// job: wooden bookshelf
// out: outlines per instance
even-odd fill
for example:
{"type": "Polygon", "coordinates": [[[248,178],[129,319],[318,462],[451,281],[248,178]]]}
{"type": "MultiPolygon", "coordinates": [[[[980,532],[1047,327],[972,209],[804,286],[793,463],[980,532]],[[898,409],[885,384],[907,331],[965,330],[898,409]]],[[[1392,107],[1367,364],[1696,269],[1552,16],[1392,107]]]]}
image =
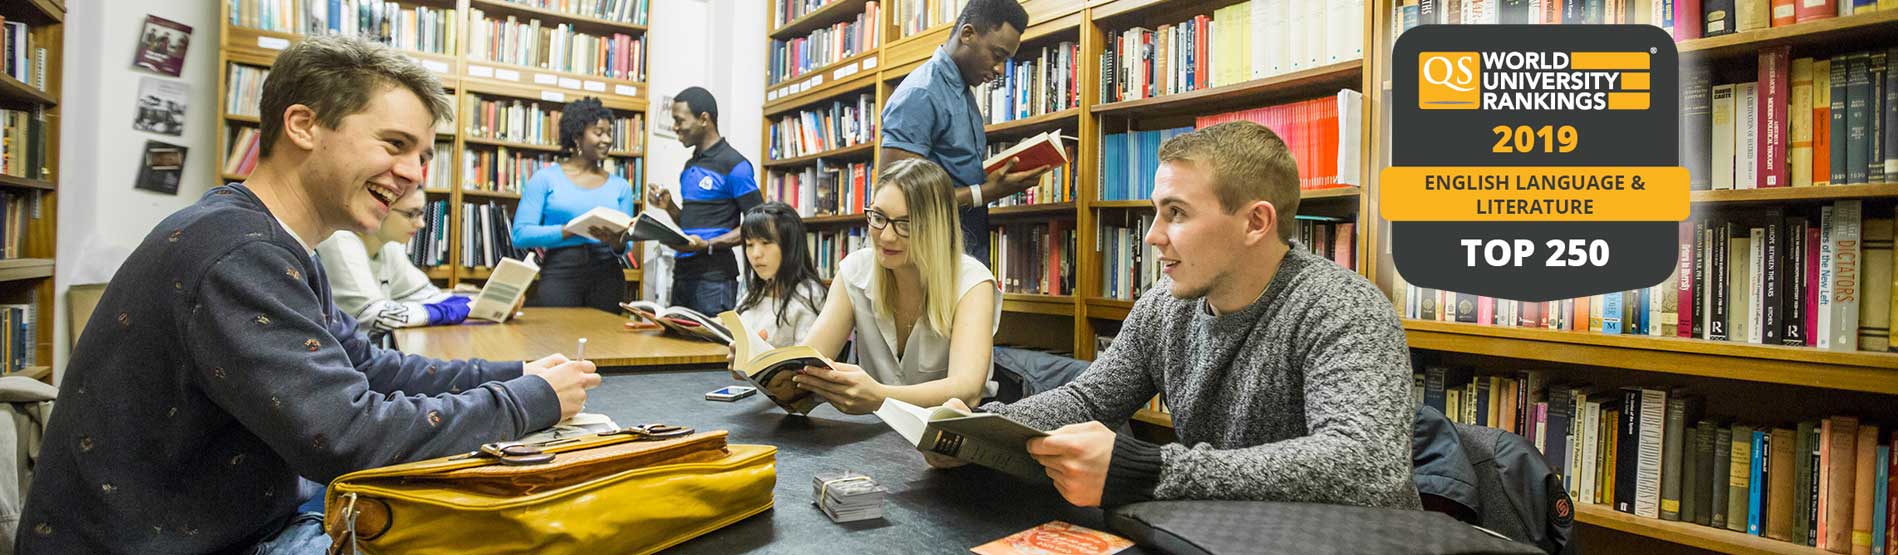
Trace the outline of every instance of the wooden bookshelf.
{"type": "Polygon", "coordinates": [[[1698,204],[1791,203],[1796,202],[1827,202],[1835,200],[1889,198],[1898,197],[1898,183],[1878,183],[1871,184],[1812,187],[1791,187],[1739,190],[1707,190],[1690,192],[1691,202],[1698,204]]]}
{"type": "Polygon", "coordinates": [[[865,214],[856,214],[829,215],[806,217],[803,219],[806,224],[813,226],[848,225],[862,225],[865,221],[865,214]]]}
{"type": "Polygon", "coordinates": [[[1003,311],[1009,312],[1063,316],[1073,316],[1075,312],[1074,296],[1068,295],[1050,295],[1015,293],[1003,293],[1003,311]]]}
{"type": "Polygon", "coordinates": [[[873,156],[877,147],[877,141],[864,143],[792,158],[765,161],[761,165],[766,168],[775,168],[796,167],[815,164],[819,159],[850,159],[855,160],[869,158],[873,156]]]}
{"type": "Polygon", "coordinates": [[[1057,112],[986,125],[985,132],[992,140],[999,137],[1019,137],[1032,135],[1055,129],[1072,127],[1076,125],[1082,112],[1079,107],[1057,112]]]}
{"type": "Polygon", "coordinates": [[[1352,60],[1261,79],[1188,92],[1094,105],[1090,110],[1097,115],[1119,115],[1137,113],[1142,117],[1203,113],[1216,113],[1243,106],[1263,106],[1310,98],[1316,95],[1347,88],[1355,90],[1360,86],[1364,64],[1363,60],[1352,60]]]}
{"type": "Polygon", "coordinates": [[[0,175],[0,187],[6,187],[20,189],[28,189],[49,191],[56,190],[56,185],[51,181],[4,175],[0,175]]]}
{"type": "Polygon", "coordinates": [[[1835,44],[1856,44],[1867,45],[1881,38],[1888,41],[1898,30],[1898,10],[1884,10],[1870,13],[1824,19],[1803,23],[1678,42],[1676,46],[1681,55],[1705,58],[1726,58],[1736,56],[1753,56],[1759,49],[1776,46],[1787,45],[1797,48],[1816,45],[1835,44]]]}
{"type": "MultiPolygon", "coordinates": [[[[58,206],[61,152],[64,50],[66,9],[63,4],[50,0],[0,1],[0,14],[7,22],[25,24],[25,38],[31,49],[25,52],[29,80],[25,82],[0,74],[0,108],[38,114],[41,136],[26,135],[28,141],[44,141],[43,159],[36,177],[0,175],[0,188],[22,196],[22,200],[33,203],[24,222],[7,222],[20,225],[16,258],[0,260],[0,302],[32,305],[38,325],[32,326],[24,343],[13,347],[29,353],[29,366],[8,375],[27,377],[53,384],[54,357],[53,338],[57,292],[54,278],[58,264],[58,206]],[[44,90],[31,85],[43,75],[44,90]],[[44,66],[40,65],[37,49],[44,49],[44,66]]],[[[23,157],[16,162],[29,162],[23,157]]]]}
{"type": "MultiPolygon", "coordinates": [[[[560,104],[585,97],[598,97],[604,106],[617,112],[648,112],[647,82],[521,66],[477,59],[466,31],[474,24],[472,9],[480,9],[490,18],[538,19],[546,26],[566,24],[579,31],[597,35],[628,34],[647,41],[641,54],[652,51],[647,25],[611,21],[583,15],[574,15],[501,0],[425,0],[424,5],[456,9],[457,51],[444,54],[410,51],[400,51],[437,75],[459,111],[466,96],[501,97],[560,104]]],[[[229,89],[229,64],[270,67],[279,51],[303,37],[296,34],[261,30],[229,24],[232,6],[220,2],[219,45],[220,93],[229,89]]],[[[447,218],[448,262],[460,260],[462,203],[519,200],[520,193],[469,190],[463,187],[462,163],[451,163],[450,188],[427,190],[430,199],[448,202],[447,218]]],[[[461,124],[469,115],[457,113],[454,129],[438,130],[437,141],[451,144],[436,155],[460,158],[467,147],[502,147],[531,153],[559,153],[559,147],[472,137],[461,124]]],[[[224,167],[235,128],[258,126],[258,117],[231,114],[224,94],[218,95],[220,145],[216,155],[218,168],[224,167]]],[[[452,264],[425,269],[429,277],[451,286],[460,282],[486,279],[486,273],[452,264]]],[[[607,154],[630,165],[633,158],[644,159],[644,151],[614,151],[607,154]]],[[[244,176],[220,173],[226,181],[242,181],[244,176]]],[[[641,128],[639,144],[646,144],[648,129],[641,128]]],[[[643,174],[628,177],[634,183],[644,183],[643,174]]],[[[638,281],[640,272],[627,272],[629,281],[638,281]]]]}
{"type": "Polygon", "coordinates": [[[874,51],[858,55],[855,62],[841,62],[832,66],[827,72],[810,74],[767,89],[767,98],[776,98],[765,103],[764,112],[768,119],[773,116],[821,105],[830,100],[863,92],[873,86],[878,73],[861,69],[866,65],[874,66],[881,57],[874,51]],[[852,67],[849,74],[839,78],[833,75],[852,67]]]}
{"type": "Polygon", "coordinates": [[[1133,420],[1146,423],[1165,427],[1172,428],[1173,424],[1170,413],[1156,411],[1149,408],[1140,408],[1134,415],[1133,420]]]}
{"type": "Polygon", "coordinates": [[[1638,535],[1663,539],[1690,547],[1737,555],[1822,555],[1830,552],[1803,545],[1696,524],[1642,517],[1616,511],[1604,505],[1575,503],[1576,522],[1638,535]]]}
{"type": "Polygon", "coordinates": [[[1075,217],[1077,204],[1073,202],[1061,202],[1059,203],[1049,203],[991,207],[989,213],[991,219],[1004,219],[1027,218],[1042,216],[1057,217],[1075,217]]]}
{"type": "Polygon", "coordinates": [[[789,40],[804,36],[815,30],[839,23],[853,20],[866,9],[867,0],[832,0],[824,5],[784,24],[771,29],[768,35],[770,39],[789,40]]]}

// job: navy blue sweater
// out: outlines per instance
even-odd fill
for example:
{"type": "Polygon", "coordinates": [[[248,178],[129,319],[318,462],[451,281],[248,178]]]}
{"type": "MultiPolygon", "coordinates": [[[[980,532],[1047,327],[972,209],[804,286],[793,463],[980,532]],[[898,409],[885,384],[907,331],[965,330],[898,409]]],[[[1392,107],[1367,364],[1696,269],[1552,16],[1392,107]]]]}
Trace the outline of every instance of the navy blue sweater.
{"type": "Polygon", "coordinates": [[[222,186],[160,223],[131,255],[109,284],[71,357],[21,521],[17,547],[20,553],[170,553],[243,552],[281,527],[301,502],[299,475],[322,483],[352,471],[475,450],[483,442],[510,440],[557,422],[560,404],[552,388],[540,377],[523,377],[521,362],[441,361],[376,348],[334,304],[323,269],[245,186],[222,186]]]}

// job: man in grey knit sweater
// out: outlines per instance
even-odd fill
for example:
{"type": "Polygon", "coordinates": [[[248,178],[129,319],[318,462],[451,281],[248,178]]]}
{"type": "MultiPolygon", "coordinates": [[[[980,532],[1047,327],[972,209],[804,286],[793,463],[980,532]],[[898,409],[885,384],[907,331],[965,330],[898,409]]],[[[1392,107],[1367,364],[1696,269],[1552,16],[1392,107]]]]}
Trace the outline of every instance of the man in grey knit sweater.
{"type": "Polygon", "coordinates": [[[991,403],[982,408],[1052,432],[1028,445],[1066,499],[1079,506],[1114,505],[1152,499],[1234,499],[1294,501],[1405,508],[1420,506],[1410,474],[1412,410],[1409,401],[1410,370],[1404,333],[1387,299],[1361,276],[1292,244],[1299,193],[1295,163],[1282,140],[1265,127],[1246,121],[1213,126],[1174,138],[1162,146],[1154,193],[1156,220],[1144,239],[1157,248],[1165,277],[1137,301],[1114,344],[1071,384],[1010,404],[991,403]],[[1156,445],[1116,434],[1100,422],[1123,422],[1157,393],[1168,403],[1180,444],[1156,445]]]}

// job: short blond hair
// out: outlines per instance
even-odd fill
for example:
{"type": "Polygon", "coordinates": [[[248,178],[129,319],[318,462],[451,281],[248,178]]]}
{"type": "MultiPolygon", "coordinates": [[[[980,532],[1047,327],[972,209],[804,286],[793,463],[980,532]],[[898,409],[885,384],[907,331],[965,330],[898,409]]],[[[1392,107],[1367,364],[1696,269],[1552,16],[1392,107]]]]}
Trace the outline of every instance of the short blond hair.
{"type": "Polygon", "coordinates": [[[1268,201],[1276,208],[1278,232],[1281,239],[1289,241],[1297,232],[1295,220],[1300,199],[1299,177],[1296,162],[1282,139],[1268,127],[1249,121],[1237,121],[1218,124],[1174,137],[1161,146],[1158,155],[1162,163],[1187,162],[1211,172],[1215,193],[1223,209],[1230,214],[1255,201],[1268,201]]]}

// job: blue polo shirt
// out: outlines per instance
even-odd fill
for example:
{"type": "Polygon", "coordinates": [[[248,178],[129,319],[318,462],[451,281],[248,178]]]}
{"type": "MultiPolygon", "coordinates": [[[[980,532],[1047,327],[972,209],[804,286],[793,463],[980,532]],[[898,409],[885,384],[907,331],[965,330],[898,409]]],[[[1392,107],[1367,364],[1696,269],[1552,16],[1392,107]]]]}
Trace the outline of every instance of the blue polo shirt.
{"type": "MultiPolygon", "coordinates": [[[[960,74],[945,45],[937,49],[933,56],[905,78],[891,95],[881,115],[881,146],[915,153],[941,166],[959,186],[981,185],[986,177],[982,165],[987,144],[982,119],[975,96],[960,74]]],[[[989,259],[988,206],[984,205],[960,208],[966,253],[986,263],[989,259]]]]}
{"type": "MultiPolygon", "coordinates": [[[[710,147],[695,150],[680,174],[680,227],[687,233],[708,241],[739,227],[744,212],[762,203],[753,168],[748,160],[722,138],[710,147]]],[[[718,249],[712,257],[696,252],[680,252],[676,254],[675,274],[694,275],[707,280],[728,280],[737,276],[738,269],[733,256],[725,249],[718,249]]]]}

